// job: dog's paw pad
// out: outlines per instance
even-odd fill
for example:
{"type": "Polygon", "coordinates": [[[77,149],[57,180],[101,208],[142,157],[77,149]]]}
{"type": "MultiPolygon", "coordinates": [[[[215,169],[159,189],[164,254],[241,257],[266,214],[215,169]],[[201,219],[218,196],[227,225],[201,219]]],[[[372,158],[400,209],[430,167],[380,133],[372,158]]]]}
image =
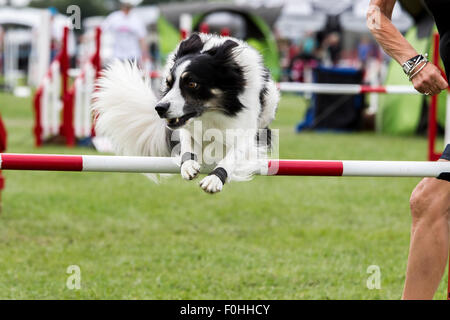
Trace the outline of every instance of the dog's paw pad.
{"type": "Polygon", "coordinates": [[[197,176],[200,171],[200,164],[194,160],[187,160],[182,164],[181,169],[181,174],[183,178],[187,180],[191,180],[197,177],[197,176]]]}
{"type": "Polygon", "coordinates": [[[210,193],[216,193],[221,191],[223,187],[223,184],[219,177],[215,176],[217,175],[212,174],[212,175],[207,176],[200,182],[200,186],[205,192],[210,193]]]}

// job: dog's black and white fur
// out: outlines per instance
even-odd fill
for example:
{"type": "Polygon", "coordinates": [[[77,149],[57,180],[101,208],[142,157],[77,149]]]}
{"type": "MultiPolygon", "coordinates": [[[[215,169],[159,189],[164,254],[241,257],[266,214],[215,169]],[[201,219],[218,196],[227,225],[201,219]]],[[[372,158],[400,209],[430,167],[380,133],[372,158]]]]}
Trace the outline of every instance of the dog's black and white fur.
{"type": "Polygon", "coordinates": [[[194,34],[182,42],[169,57],[164,73],[164,83],[162,87],[162,97],[158,103],[151,91],[148,79],[141,76],[141,72],[134,63],[116,62],[108,68],[98,82],[98,89],[95,94],[94,110],[97,114],[96,129],[98,133],[109,138],[118,153],[126,155],[161,156],[173,155],[171,137],[173,132],[179,132],[179,153],[182,157],[181,174],[184,179],[191,180],[197,176],[201,168],[194,150],[198,141],[193,140],[194,132],[193,120],[201,120],[203,131],[214,129],[224,132],[228,129],[242,129],[253,132],[253,142],[227,144],[227,152],[222,159],[217,159],[215,169],[199,183],[206,192],[213,193],[221,191],[225,181],[242,180],[251,176],[253,168],[247,168],[236,161],[236,154],[245,154],[258,148],[256,137],[258,129],[266,129],[274,118],[280,94],[263,64],[261,55],[244,42],[234,38],[200,34],[194,34]]]}

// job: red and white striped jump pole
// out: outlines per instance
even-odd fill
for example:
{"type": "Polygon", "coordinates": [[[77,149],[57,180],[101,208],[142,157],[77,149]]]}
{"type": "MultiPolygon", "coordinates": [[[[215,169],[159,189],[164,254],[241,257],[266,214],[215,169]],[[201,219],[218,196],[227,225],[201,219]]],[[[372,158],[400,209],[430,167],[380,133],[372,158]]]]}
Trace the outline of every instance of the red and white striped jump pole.
{"type": "MultiPolygon", "coordinates": [[[[276,175],[283,176],[347,176],[370,177],[436,177],[445,172],[450,172],[450,162],[389,161],[338,161],[300,160],[260,160],[257,165],[256,172],[262,175],[272,176],[276,175]]],[[[0,170],[7,170],[68,171],[105,172],[165,173],[180,173],[179,158],[155,157],[111,156],[81,155],[57,155],[35,154],[12,154],[2,153],[0,157],[0,170]]],[[[450,300],[450,277],[449,279],[448,299],[450,300]]]]}
{"type": "MultiPolygon", "coordinates": [[[[255,164],[255,169],[258,174],[265,175],[300,176],[348,176],[371,177],[436,177],[445,172],[450,172],[450,162],[391,161],[356,161],[352,160],[346,161],[298,160],[258,160],[255,164]]],[[[2,153],[0,157],[0,169],[7,170],[68,171],[105,172],[165,173],[179,173],[179,158],[161,157],[110,156],[84,155],[57,155],[35,154],[14,154],[2,153]]]]}

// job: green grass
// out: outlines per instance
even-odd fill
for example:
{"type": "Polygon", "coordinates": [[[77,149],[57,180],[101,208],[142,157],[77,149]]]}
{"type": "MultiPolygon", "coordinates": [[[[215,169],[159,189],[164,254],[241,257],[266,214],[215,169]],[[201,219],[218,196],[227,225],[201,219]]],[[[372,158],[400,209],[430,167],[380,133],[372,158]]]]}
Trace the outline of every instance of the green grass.
{"type": "MultiPolygon", "coordinates": [[[[398,299],[401,295],[408,250],[410,220],[408,198],[418,179],[281,177],[257,177],[252,182],[227,184],[222,193],[213,196],[203,193],[195,182],[187,182],[176,176],[157,186],[139,174],[23,172],[4,172],[7,182],[3,197],[3,211],[0,217],[0,298],[115,299],[398,299]],[[370,290],[366,288],[367,269],[371,264],[381,267],[381,290],[370,290]],[[68,265],[78,265],[81,269],[81,290],[66,289],[68,265]]],[[[294,96],[285,96],[279,110],[278,118],[272,127],[280,129],[280,157],[287,158],[323,159],[426,160],[426,139],[419,137],[391,137],[369,133],[347,134],[315,133],[294,134],[294,125],[302,116],[305,106],[304,101],[294,96]]],[[[94,153],[89,149],[56,147],[33,148],[31,102],[0,93],[0,109],[9,131],[9,152],[70,153],[94,153]]],[[[445,280],[442,280],[436,299],[445,299],[445,280]]]]}

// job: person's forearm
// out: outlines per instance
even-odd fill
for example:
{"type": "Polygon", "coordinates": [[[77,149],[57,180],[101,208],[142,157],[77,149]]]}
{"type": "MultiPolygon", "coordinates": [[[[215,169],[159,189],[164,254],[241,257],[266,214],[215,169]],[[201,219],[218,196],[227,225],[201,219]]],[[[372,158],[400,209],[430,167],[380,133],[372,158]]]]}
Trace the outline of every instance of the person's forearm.
{"type": "Polygon", "coordinates": [[[414,49],[393,24],[390,19],[392,11],[395,1],[391,0],[386,1],[378,0],[371,0],[371,7],[368,12],[367,16],[369,29],[377,41],[382,47],[386,53],[396,60],[401,65],[411,58],[418,54],[416,50],[414,49]]]}

